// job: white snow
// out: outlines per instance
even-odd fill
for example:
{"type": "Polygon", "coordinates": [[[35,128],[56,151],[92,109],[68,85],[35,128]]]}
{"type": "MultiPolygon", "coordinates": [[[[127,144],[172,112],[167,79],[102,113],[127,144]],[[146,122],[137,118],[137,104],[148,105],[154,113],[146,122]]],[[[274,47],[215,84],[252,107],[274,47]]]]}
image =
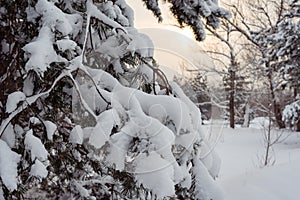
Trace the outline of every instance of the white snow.
{"type": "Polygon", "coordinates": [[[65,13],[55,5],[55,2],[50,2],[46,0],[39,0],[37,4],[36,5],[36,11],[43,16],[42,19],[44,28],[45,27],[49,27],[50,29],[59,31],[64,36],[69,35],[76,36],[81,29],[82,27],[81,21],[81,17],[77,14],[69,14],[65,13]]]}
{"type": "Polygon", "coordinates": [[[57,46],[60,51],[65,52],[67,50],[75,50],[75,49],[77,45],[73,40],[67,39],[60,39],[62,40],[57,40],[56,42],[57,46]]]}
{"type": "Polygon", "coordinates": [[[115,165],[116,169],[121,171],[125,169],[125,159],[128,148],[132,138],[128,135],[123,133],[124,132],[119,132],[111,136],[110,143],[110,148],[109,153],[106,159],[107,161],[113,165],[115,165]]]}
{"type": "MultiPolygon", "coordinates": [[[[3,183],[10,191],[17,189],[17,184],[18,180],[17,175],[17,169],[18,163],[20,159],[20,155],[12,151],[11,150],[9,146],[4,141],[0,139],[0,176],[3,183]]],[[[1,197],[1,192],[0,195],[1,197]]]]}
{"type": "Polygon", "coordinates": [[[49,68],[52,62],[56,62],[63,61],[63,59],[58,56],[55,51],[53,47],[53,34],[50,28],[46,26],[42,27],[36,40],[24,46],[23,49],[26,53],[30,55],[30,59],[27,62],[25,66],[26,71],[34,70],[35,72],[41,76],[43,76],[44,72],[49,68]]]}
{"type": "Polygon", "coordinates": [[[73,143],[74,144],[82,144],[83,142],[83,131],[81,127],[82,126],[76,125],[72,130],[69,137],[69,142],[73,143]]]}
{"type": "Polygon", "coordinates": [[[109,139],[109,134],[110,134],[113,127],[116,123],[115,121],[119,122],[118,115],[114,109],[109,110],[105,111],[98,117],[98,122],[96,126],[93,129],[89,138],[89,143],[95,147],[96,148],[101,148],[109,139]]]}
{"type": "Polygon", "coordinates": [[[268,127],[270,122],[269,123],[269,118],[265,117],[257,117],[252,120],[251,121],[249,127],[252,128],[260,129],[262,128],[266,128],[268,127]]]}
{"type": "Polygon", "coordinates": [[[154,49],[152,40],[146,35],[138,32],[136,29],[132,28],[127,28],[128,34],[129,37],[131,41],[127,47],[127,51],[128,49],[132,54],[136,52],[137,53],[143,57],[152,57],[154,54],[154,49]]]}
{"type": "Polygon", "coordinates": [[[24,129],[20,126],[21,125],[15,124],[14,129],[16,135],[14,135],[18,138],[22,137],[23,132],[24,134],[24,129]]]}
{"type": "Polygon", "coordinates": [[[75,180],[73,180],[73,183],[78,190],[81,196],[81,197],[85,197],[88,198],[90,194],[90,190],[85,189],[80,183],[75,180]]]}
{"type": "Polygon", "coordinates": [[[118,0],[114,3],[117,5],[122,9],[124,14],[127,18],[129,22],[129,25],[133,27],[134,25],[134,13],[133,9],[129,6],[128,5],[125,1],[126,0],[118,0]]]}
{"type": "MultiPolygon", "coordinates": [[[[23,49],[26,53],[29,58],[25,66],[26,71],[34,70],[39,76],[43,76],[45,71],[49,68],[52,62],[62,62],[67,60],[61,57],[62,56],[57,55],[53,47],[53,43],[54,39],[55,31],[59,31],[63,36],[74,37],[78,34],[81,29],[82,21],[81,17],[77,14],[68,14],[63,12],[55,6],[54,2],[50,2],[46,0],[39,0],[35,7],[36,12],[42,16],[42,26],[37,37],[32,41],[23,47],[23,49]]],[[[57,44],[61,51],[68,49],[74,49],[74,42],[67,40],[62,41],[59,40],[57,44]]]]}
{"type": "Polygon", "coordinates": [[[104,14],[93,4],[92,0],[87,0],[86,7],[87,5],[87,14],[88,16],[92,16],[98,19],[104,23],[116,29],[117,28],[124,31],[126,34],[126,30],[119,24],[113,20],[108,17],[104,14]]]}
{"type": "Polygon", "coordinates": [[[5,200],[4,196],[3,195],[3,191],[1,187],[0,190],[0,200],[5,200]]]}
{"type": "Polygon", "coordinates": [[[31,154],[31,159],[34,160],[36,159],[34,158],[40,159],[38,160],[43,161],[47,160],[48,153],[44,146],[39,138],[33,135],[33,132],[34,131],[30,130],[26,133],[24,142],[26,150],[29,150],[31,154]]]}
{"type": "Polygon", "coordinates": [[[19,91],[16,91],[16,92],[9,94],[7,99],[6,108],[6,112],[9,113],[13,112],[18,106],[18,104],[26,99],[26,97],[24,93],[19,91]]]}
{"type": "MultiPolygon", "coordinates": [[[[69,142],[75,145],[87,141],[98,150],[89,153],[97,155],[119,170],[131,170],[137,182],[150,190],[159,198],[175,196],[175,185],[185,179],[184,185],[190,186],[192,175],[197,176],[198,193],[204,190],[206,198],[218,198],[218,194],[210,194],[215,190],[210,184],[217,173],[218,167],[214,168],[214,154],[200,158],[201,149],[207,151],[208,146],[203,139],[200,127],[201,117],[199,110],[191,103],[177,86],[173,84],[174,96],[152,95],[124,86],[111,75],[99,69],[89,69],[82,62],[92,63],[88,58],[90,52],[85,50],[89,49],[93,42],[89,34],[97,34],[94,28],[89,29],[92,16],[111,28],[111,31],[106,31],[101,41],[94,41],[97,49],[94,53],[99,53],[114,65],[114,69],[119,73],[126,73],[123,78],[127,83],[131,82],[128,77],[135,74],[134,80],[140,73],[150,82],[152,78],[151,70],[145,65],[133,68],[112,59],[119,59],[128,53],[137,54],[150,62],[153,55],[153,44],[147,36],[128,26],[133,25],[133,15],[129,7],[125,5],[125,1],[120,0],[115,3],[108,1],[94,4],[92,0],[85,1],[86,15],[64,13],[58,6],[59,0],[37,0],[35,7],[27,9],[28,19],[34,22],[39,15],[39,32],[35,38],[23,48],[27,62],[25,66],[26,73],[32,70],[41,78],[53,63],[62,62],[68,65],[47,90],[31,96],[35,89],[31,83],[31,78],[27,77],[23,90],[29,96],[26,100],[25,94],[21,92],[14,93],[9,96],[6,107],[7,112],[11,114],[2,123],[1,129],[10,123],[13,118],[44,95],[48,95],[62,78],[67,77],[71,80],[83,107],[96,120],[96,126],[82,129],[81,125],[76,125],[72,130],[69,136],[69,142]],[[100,91],[103,101],[95,98],[86,101],[89,95],[83,95],[81,82],[74,78],[72,72],[77,69],[86,74],[84,78],[95,78],[87,88],[99,92],[100,91]],[[62,57],[62,52],[66,51],[74,55],[81,53],[77,58],[62,57]],[[191,163],[197,153],[196,169],[191,170],[191,163]],[[19,105],[24,99],[28,104],[19,105]],[[82,29],[83,17],[86,28],[82,29]],[[207,187],[203,181],[210,180],[207,187]],[[106,106],[103,110],[103,105],[98,107],[98,103],[106,106]],[[184,156],[180,157],[181,152],[184,156]],[[98,108],[102,108],[99,112],[98,108]]],[[[38,133],[33,134],[33,130],[27,127],[23,127],[26,131],[24,143],[26,151],[34,163],[30,170],[30,175],[43,178],[49,174],[46,168],[48,153],[38,133]]],[[[30,120],[31,124],[45,124],[48,139],[52,140],[57,128],[54,123],[33,117],[30,120]]],[[[74,185],[83,197],[87,197],[90,191],[84,188],[83,182],[69,182],[74,185]]],[[[1,179],[8,180],[3,174],[7,166],[16,173],[17,168],[8,162],[0,166],[1,179]]],[[[13,146],[12,139],[5,137],[7,144],[3,141],[0,154],[3,163],[2,152],[10,151],[8,145],[13,146]]],[[[3,184],[8,184],[11,190],[16,188],[17,182],[11,177],[8,183],[3,180],[3,184]]],[[[82,159],[79,154],[73,153],[78,161],[82,159]]],[[[70,12],[74,11],[71,5],[68,1],[70,12]]],[[[7,130],[13,132],[12,126],[7,130]]],[[[9,156],[10,162],[15,161],[9,156]]],[[[95,56],[92,60],[98,60],[95,56]]]]}
{"type": "Polygon", "coordinates": [[[45,165],[40,161],[37,159],[36,159],[34,164],[31,167],[30,174],[31,176],[35,176],[38,177],[43,178],[47,177],[48,173],[48,172],[45,165]]]}
{"type": "Polygon", "coordinates": [[[41,121],[36,117],[30,117],[30,122],[35,125],[41,124],[41,121]]]}
{"type": "Polygon", "coordinates": [[[15,146],[15,134],[12,124],[11,126],[11,122],[6,128],[3,134],[0,139],[1,139],[6,142],[9,147],[12,148],[15,146]]]}
{"type": "Polygon", "coordinates": [[[285,122],[289,122],[293,125],[297,124],[299,118],[300,110],[300,100],[298,100],[288,105],[286,105],[284,109],[282,114],[283,120],[287,121],[285,122]]]}
{"type": "MultiPolygon", "coordinates": [[[[211,197],[218,198],[223,194],[219,193],[213,195],[214,191],[219,191],[213,185],[213,177],[217,176],[219,168],[219,160],[213,151],[211,151],[203,137],[202,129],[200,129],[201,117],[199,110],[188,100],[180,89],[174,84],[172,85],[177,97],[162,95],[153,95],[147,94],[133,88],[125,87],[118,82],[109,74],[101,70],[87,68],[86,72],[92,76],[100,90],[111,103],[111,110],[105,111],[95,118],[97,122],[96,127],[84,128],[85,138],[87,138],[89,143],[101,152],[98,157],[103,158],[109,166],[113,166],[118,170],[124,170],[137,173],[136,178],[140,184],[150,189],[154,193],[160,197],[174,195],[175,185],[180,182],[182,186],[190,186],[192,177],[190,164],[192,155],[196,151],[200,152],[199,162],[205,172],[195,172],[199,178],[199,182],[203,174],[207,175],[205,180],[210,180],[210,184],[205,188],[203,184],[201,188],[207,194],[207,198],[211,197]],[[118,132],[111,134],[113,126],[118,127],[118,132]],[[142,174],[144,170],[152,172],[142,174]],[[154,163],[154,157],[159,162],[154,163]],[[197,142],[199,147],[193,146],[197,142]],[[159,178],[160,182],[156,183],[159,178]]],[[[94,104],[105,103],[102,101],[98,101],[92,96],[84,95],[88,108],[96,108],[94,104]]],[[[93,91],[93,83],[86,89],[93,91]]],[[[80,90],[86,88],[79,86],[80,90]]]]}
{"type": "MultiPolygon", "coordinates": [[[[253,128],[242,128],[238,127],[233,130],[229,128],[224,128],[221,139],[216,149],[222,160],[221,170],[217,181],[221,186],[225,194],[225,200],[267,200],[298,200],[300,195],[300,189],[299,191],[300,181],[300,133],[285,131],[282,133],[290,137],[279,143],[274,145],[274,154],[271,154],[275,160],[275,165],[261,168],[262,164],[261,158],[263,158],[265,150],[263,143],[263,128],[256,126],[253,128]]],[[[273,135],[277,130],[273,130],[273,135]]]]}
{"type": "Polygon", "coordinates": [[[160,155],[154,152],[152,152],[147,156],[143,154],[137,158],[136,175],[136,179],[138,183],[143,185],[146,188],[150,189],[153,193],[157,195],[158,199],[159,199],[166,196],[174,196],[175,192],[174,183],[173,181],[174,171],[171,164],[170,163],[163,159],[162,159],[160,155]]]}
{"type": "Polygon", "coordinates": [[[213,180],[204,164],[198,159],[194,159],[194,163],[195,167],[194,166],[193,170],[195,174],[195,195],[196,199],[211,200],[211,199],[216,200],[222,200],[223,198],[223,193],[221,189],[219,187],[213,180]]]}
{"type": "Polygon", "coordinates": [[[53,122],[49,121],[44,121],[44,126],[45,124],[47,134],[47,138],[52,141],[53,140],[53,136],[57,130],[57,127],[53,122]]]}

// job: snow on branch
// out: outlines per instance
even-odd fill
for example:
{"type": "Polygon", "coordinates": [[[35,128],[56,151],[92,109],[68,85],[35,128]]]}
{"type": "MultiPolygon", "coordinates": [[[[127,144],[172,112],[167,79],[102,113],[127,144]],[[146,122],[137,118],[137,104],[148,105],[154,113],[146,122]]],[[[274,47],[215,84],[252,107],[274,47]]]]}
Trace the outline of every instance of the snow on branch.
{"type": "MultiPolygon", "coordinates": [[[[62,72],[55,80],[52,85],[51,88],[46,91],[30,97],[25,97],[27,98],[23,101],[21,103],[14,111],[12,111],[8,117],[9,118],[4,119],[1,124],[0,127],[0,138],[9,124],[13,118],[24,110],[29,106],[36,102],[38,99],[49,94],[54,88],[58,82],[62,79],[68,75],[64,72],[62,72]]],[[[75,70],[77,69],[72,69],[75,70]]]]}
{"type": "Polygon", "coordinates": [[[105,15],[93,4],[92,0],[87,0],[86,7],[87,5],[87,14],[88,18],[93,17],[97,18],[98,19],[105,24],[116,30],[120,29],[121,30],[125,33],[127,33],[127,31],[118,23],[111,19],[105,15]]]}

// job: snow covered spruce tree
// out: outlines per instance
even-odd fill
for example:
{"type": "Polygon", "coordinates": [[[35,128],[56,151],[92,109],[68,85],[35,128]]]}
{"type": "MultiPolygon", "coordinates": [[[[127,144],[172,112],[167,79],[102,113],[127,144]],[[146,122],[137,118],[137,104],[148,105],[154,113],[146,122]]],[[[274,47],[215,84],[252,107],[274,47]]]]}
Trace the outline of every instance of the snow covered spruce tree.
{"type": "MultiPolygon", "coordinates": [[[[76,0],[41,0],[13,1],[5,0],[0,3],[1,35],[1,85],[0,112],[1,116],[0,137],[0,199],[72,199],[160,199],[164,198],[195,199],[222,199],[222,194],[213,181],[219,171],[219,158],[209,147],[201,130],[201,114],[197,108],[175,83],[169,83],[154,60],[152,44],[148,37],[137,32],[133,25],[133,12],[124,0],[108,1],[76,0]]],[[[218,18],[229,14],[210,1],[200,1],[202,5],[191,2],[171,1],[172,11],[181,24],[185,23],[193,27],[198,39],[202,39],[204,31],[202,25],[201,17],[205,17],[209,25],[217,28],[218,18]]],[[[155,11],[156,16],[160,17],[156,1],[145,1],[148,8],[155,11]]]]}
{"type": "Polygon", "coordinates": [[[295,127],[297,131],[300,131],[300,83],[299,79],[300,75],[300,70],[299,66],[300,62],[300,49],[299,35],[300,25],[300,8],[299,10],[300,3],[298,0],[289,1],[290,4],[286,12],[278,23],[272,34],[269,34],[267,38],[268,49],[267,54],[273,62],[272,64],[277,70],[277,75],[281,81],[280,87],[284,89],[289,93],[290,98],[283,112],[283,118],[288,125],[295,127]]]}

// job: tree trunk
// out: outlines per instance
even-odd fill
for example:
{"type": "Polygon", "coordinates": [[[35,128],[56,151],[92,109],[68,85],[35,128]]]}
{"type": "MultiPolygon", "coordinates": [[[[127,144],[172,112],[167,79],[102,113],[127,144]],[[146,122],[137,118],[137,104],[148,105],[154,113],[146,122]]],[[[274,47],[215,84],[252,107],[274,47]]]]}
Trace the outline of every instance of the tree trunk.
{"type": "Polygon", "coordinates": [[[280,104],[277,101],[274,89],[272,77],[272,71],[271,71],[269,63],[267,61],[266,66],[266,68],[269,69],[268,75],[269,87],[271,95],[273,107],[273,110],[275,117],[276,122],[279,128],[285,128],[285,124],[283,120],[282,121],[282,116],[280,104]]]}
{"type": "MultiPolygon", "coordinates": [[[[235,128],[235,115],[234,102],[235,86],[235,73],[234,69],[229,69],[230,77],[230,88],[229,105],[230,121],[230,128],[235,128]]],[[[231,68],[233,68],[232,66],[231,68]]]]}
{"type": "Polygon", "coordinates": [[[269,110],[269,123],[267,129],[267,133],[263,133],[266,134],[267,134],[266,137],[266,150],[265,157],[264,166],[267,166],[269,163],[269,151],[272,144],[271,143],[271,119],[270,108],[269,110]]]}
{"type": "Polygon", "coordinates": [[[285,128],[285,124],[283,120],[282,119],[282,115],[280,105],[276,102],[277,101],[273,99],[273,106],[275,118],[277,124],[280,129],[283,128],[285,128]]]}
{"type": "MultiPolygon", "coordinates": [[[[298,93],[298,89],[299,91],[298,86],[295,86],[294,89],[294,99],[297,99],[298,93]]],[[[300,118],[299,118],[297,123],[296,126],[296,131],[300,132],[300,118]]]]}

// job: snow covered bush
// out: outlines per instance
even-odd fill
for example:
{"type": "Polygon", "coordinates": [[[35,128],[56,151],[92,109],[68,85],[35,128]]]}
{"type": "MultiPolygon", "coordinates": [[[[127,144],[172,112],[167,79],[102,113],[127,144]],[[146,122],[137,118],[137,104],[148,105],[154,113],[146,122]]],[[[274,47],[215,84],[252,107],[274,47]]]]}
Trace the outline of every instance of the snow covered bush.
{"type": "MultiPolygon", "coordinates": [[[[1,94],[0,159],[0,198],[15,199],[27,198],[48,199],[109,199],[164,199],[177,198],[200,199],[222,199],[222,194],[213,179],[217,176],[220,164],[218,157],[208,145],[201,130],[201,114],[197,108],[175,83],[169,83],[153,58],[153,48],[151,40],[133,28],[133,12],[123,0],[112,1],[72,0],[27,0],[25,6],[20,6],[22,1],[4,1],[0,6],[1,22],[1,32],[5,36],[1,41],[1,57],[5,61],[7,68],[1,68],[1,94]],[[155,86],[156,81],[161,88],[155,86]],[[10,34],[5,33],[6,28],[10,34]]],[[[221,16],[222,12],[212,3],[213,14],[209,15],[209,9],[205,9],[206,16],[221,16]]],[[[178,6],[176,1],[171,1],[174,6],[178,6]]]]}
{"type": "Polygon", "coordinates": [[[284,110],[283,113],[283,118],[286,123],[292,127],[296,127],[296,130],[299,131],[300,129],[300,100],[299,100],[287,105],[286,105],[284,110]]]}

